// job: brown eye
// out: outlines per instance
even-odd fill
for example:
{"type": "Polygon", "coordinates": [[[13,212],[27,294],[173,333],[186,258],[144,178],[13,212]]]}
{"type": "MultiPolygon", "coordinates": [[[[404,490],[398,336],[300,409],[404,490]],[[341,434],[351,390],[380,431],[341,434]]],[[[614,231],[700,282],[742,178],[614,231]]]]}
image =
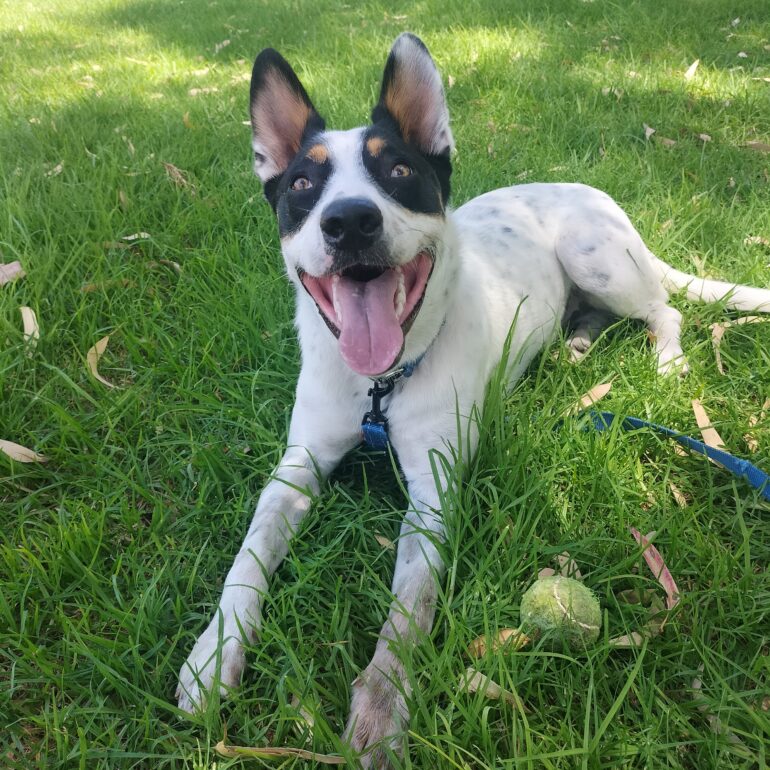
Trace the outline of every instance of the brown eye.
{"type": "Polygon", "coordinates": [[[300,176],[293,181],[291,185],[291,190],[296,191],[301,191],[309,189],[312,187],[312,184],[308,178],[300,176]]]}
{"type": "Polygon", "coordinates": [[[391,173],[391,177],[406,177],[412,175],[412,169],[407,165],[402,163],[398,163],[392,168],[391,173]]]}

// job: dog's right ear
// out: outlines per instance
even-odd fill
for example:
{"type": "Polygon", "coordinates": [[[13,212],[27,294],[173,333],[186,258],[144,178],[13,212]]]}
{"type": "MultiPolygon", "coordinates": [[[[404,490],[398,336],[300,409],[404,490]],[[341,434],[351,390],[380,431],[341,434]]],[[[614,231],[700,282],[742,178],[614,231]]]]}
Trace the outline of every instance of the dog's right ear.
{"type": "Polygon", "coordinates": [[[250,111],[253,136],[252,145],[254,152],[254,170],[263,183],[283,173],[298,151],[305,136],[323,130],[325,126],[323,119],[319,116],[293,69],[277,51],[269,48],[263,50],[256,58],[253,66],[250,91],[250,111]]]}

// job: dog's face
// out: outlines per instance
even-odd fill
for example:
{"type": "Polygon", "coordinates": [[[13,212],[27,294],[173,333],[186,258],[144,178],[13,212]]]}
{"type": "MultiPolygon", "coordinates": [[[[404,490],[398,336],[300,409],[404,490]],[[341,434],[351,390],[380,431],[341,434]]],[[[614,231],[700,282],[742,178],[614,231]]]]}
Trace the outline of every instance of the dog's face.
{"type": "Polygon", "coordinates": [[[251,86],[251,109],[255,171],[264,183],[265,194],[276,214],[288,276],[310,295],[329,330],[338,338],[339,350],[349,368],[368,376],[386,373],[400,362],[407,334],[421,323],[420,315],[442,281],[447,282],[450,266],[439,264],[451,170],[449,157],[453,144],[441,79],[427,50],[418,38],[405,33],[396,40],[385,68],[379,103],[373,108],[371,126],[345,131],[328,131],[289,64],[271,48],[261,52],[254,64],[251,86]]]}

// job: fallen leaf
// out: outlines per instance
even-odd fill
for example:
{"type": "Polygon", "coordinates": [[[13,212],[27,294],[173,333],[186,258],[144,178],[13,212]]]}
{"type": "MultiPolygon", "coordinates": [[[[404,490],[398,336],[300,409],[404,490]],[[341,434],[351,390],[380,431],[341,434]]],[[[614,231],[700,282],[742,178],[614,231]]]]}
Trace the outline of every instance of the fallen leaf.
{"type": "Polygon", "coordinates": [[[712,337],[712,344],[714,351],[717,368],[720,374],[724,374],[724,368],[720,349],[723,336],[728,329],[734,326],[758,323],[770,322],[770,317],[764,316],[746,316],[730,321],[725,321],[721,323],[715,323],[711,325],[712,337]]]}
{"type": "Polygon", "coordinates": [[[764,142],[758,141],[749,141],[751,142],[746,142],[743,146],[748,149],[759,152],[766,153],[770,152],[770,144],[764,142]]]}
{"type": "Polygon", "coordinates": [[[766,247],[770,247],[770,240],[764,237],[760,236],[747,236],[744,240],[744,245],[761,245],[766,247]]]}
{"type": "Polygon", "coordinates": [[[204,95],[218,92],[220,90],[216,87],[211,86],[213,87],[193,88],[188,91],[188,94],[193,97],[200,95],[204,95]]]}
{"type": "MultiPolygon", "coordinates": [[[[722,735],[730,742],[734,744],[743,746],[748,750],[743,741],[725,727],[717,716],[713,714],[705,703],[700,703],[697,707],[699,711],[705,715],[711,729],[714,733],[722,735]]],[[[704,670],[703,663],[698,668],[699,675],[692,680],[691,687],[692,691],[696,694],[702,693],[702,681],[700,677],[704,670]]]]}
{"type": "Polygon", "coordinates": [[[548,577],[554,576],[556,574],[555,569],[548,567],[541,569],[538,573],[538,579],[542,579],[548,577]]]}
{"type": "Polygon", "coordinates": [[[456,81],[454,77],[450,74],[448,77],[448,86],[450,89],[454,87],[456,81]]]}
{"type": "Polygon", "coordinates": [[[30,449],[10,441],[0,439],[0,451],[8,456],[15,461],[23,463],[42,463],[47,462],[47,457],[37,453],[30,449]]]}
{"type": "Polygon", "coordinates": [[[709,417],[699,399],[693,399],[691,403],[694,414],[702,435],[704,443],[713,448],[726,451],[727,448],[718,432],[713,426],[709,417]]]}
{"type": "Polygon", "coordinates": [[[315,724],[313,715],[303,706],[299,697],[295,694],[291,700],[291,706],[297,713],[298,718],[294,726],[296,731],[300,737],[305,737],[306,741],[312,739],[314,724],[315,724]]]}
{"type": "Polygon", "coordinates": [[[47,177],[52,177],[57,176],[61,174],[63,170],[63,162],[60,162],[44,174],[47,177]]]}
{"type": "Polygon", "coordinates": [[[334,755],[319,754],[308,750],[288,747],[244,747],[228,745],[221,741],[215,745],[215,751],[222,756],[230,758],[247,757],[261,758],[274,757],[291,757],[331,765],[341,765],[346,764],[346,760],[342,757],[334,755]]]}
{"type": "Polygon", "coordinates": [[[121,279],[115,279],[86,284],[81,287],[80,291],[83,293],[91,293],[102,290],[106,290],[114,288],[135,288],[135,282],[126,278],[121,279]]]}
{"type": "Polygon", "coordinates": [[[165,266],[170,268],[180,276],[182,272],[182,268],[179,263],[172,260],[164,259],[160,259],[156,261],[151,261],[146,264],[147,268],[153,269],[161,266],[165,266]]]}
{"type": "Polygon", "coordinates": [[[516,651],[523,648],[532,640],[518,629],[507,628],[501,630],[496,633],[490,642],[486,635],[481,635],[472,641],[467,650],[467,654],[471,657],[477,658],[483,656],[489,648],[493,652],[503,651],[507,652],[516,651]]]}
{"type": "Polygon", "coordinates": [[[7,264],[0,264],[0,286],[20,278],[23,278],[26,274],[18,260],[7,264]]]}
{"type": "Polygon", "coordinates": [[[651,127],[645,123],[643,124],[645,139],[648,140],[656,133],[656,129],[651,127]]]}
{"type": "Polygon", "coordinates": [[[163,162],[163,165],[170,180],[177,186],[181,188],[189,188],[193,195],[196,191],[187,178],[186,173],[173,164],[167,162],[163,162]]]}
{"type": "Polygon", "coordinates": [[[675,140],[665,137],[658,135],[656,137],[656,141],[664,146],[669,148],[674,146],[678,143],[675,140]]]}
{"type": "Polygon", "coordinates": [[[149,239],[153,236],[146,232],[138,232],[123,237],[123,241],[132,242],[138,240],[144,240],[149,239]]]}
{"type": "Polygon", "coordinates": [[[650,570],[666,593],[666,609],[671,610],[678,605],[680,598],[679,590],[662,556],[655,546],[650,543],[649,538],[655,535],[651,532],[645,537],[634,527],[629,529],[635,539],[644,549],[642,554],[650,570]]]}
{"type": "Polygon", "coordinates": [[[209,67],[205,67],[203,68],[194,70],[190,73],[195,77],[202,77],[209,73],[210,69],[209,67]]]}
{"type": "Polygon", "coordinates": [[[119,190],[118,193],[119,202],[122,210],[125,211],[128,209],[129,204],[128,199],[126,194],[123,190],[119,190]]]}
{"type": "MultiPolygon", "coordinates": [[[[750,432],[746,432],[743,437],[748,449],[752,453],[756,453],[759,448],[759,444],[755,436],[750,432]]],[[[754,428],[758,422],[757,416],[751,415],[748,420],[749,428],[754,428]]]]}
{"type": "Polygon", "coordinates": [[[560,568],[560,574],[565,577],[569,577],[578,580],[582,580],[582,576],[576,562],[572,558],[569,553],[565,551],[557,556],[557,560],[560,568]]]}
{"type": "Polygon", "coordinates": [[[685,508],[689,505],[686,497],[682,491],[672,482],[669,482],[669,487],[674,497],[676,502],[681,508],[685,508]]]}
{"type": "Polygon", "coordinates": [[[748,58],[749,54],[748,53],[744,51],[740,51],[737,55],[738,58],[742,58],[743,59],[748,58]]]}
{"type": "Polygon", "coordinates": [[[611,646],[621,648],[633,648],[642,646],[645,638],[638,632],[632,632],[631,634],[614,637],[608,640],[608,644],[611,646]]]}
{"type": "Polygon", "coordinates": [[[693,78],[699,65],[700,61],[699,59],[696,59],[688,68],[684,74],[684,80],[689,82],[693,78]]]}
{"type": "Polygon", "coordinates": [[[388,550],[395,551],[395,545],[392,541],[385,537],[379,534],[375,534],[374,537],[378,544],[384,549],[388,550]]]}
{"type": "Polygon", "coordinates": [[[86,358],[87,365],[93,377],[109,388],[115,388],[115,385],[100,375],[98,371],[98,363],[100,358],[106,350],[109,340],[109,334],[101,339],[92,347],[88,350],[86,358]]]}
{"type": "Polygon", "coordinates": [[[740,23],[741,19],[740,17],[735,17],[731,22],[731,26],[733,27],[737,27],[740,23]]]}
{"type": "Polygon", "coordinates": [[[705,133],[701,133],[699,134],[698,135],[699,139],[705,143],[710,142],[712,141],[712,137],[709,134],[705,133]]]}
{"type": "Polygon", "coordinates": [[[191,129],[193,126],[192,121],[191,123],[190,115],[189,111],[186,111],[183,116],[182,121],[183,119],[183,123],[186,128],[191,129]]]}
{"type": "Polygon", "coordinates": [[[106,241],[102,244],[105,249],[126,250],[131,248],[130,244],[126,243],[119,242],[113,241],[106,241]]]}
{"type": "Polygon", "coordinates": [[[27,306],[23,306],[19,308],[22,318],[24,333],[24,337],[27,348],[26,354],[28,358],[32,358],[40,336],[39,326],[37,320],[36,315],[33,309],[27,306]]]}
{"type": "Polygon", "coordinates": [[[215,45],[214,50],[214,54],[216,54],[223,49],[231,44],[231,39],[226,39],[215,45]]]}
{"type": "Polygon", "coordinates": [[[579,400],[565,411],[563,415],[565,417],[574,415],[588,408],[606,396],[610,390],[612,385],[612,380],[595,386],[584,394],[579,400]]]}
{"type": "Polygon", "coordinates": [[[503,689],[503,688],[491,679],[474,668],[470,666],[461,678],[460,686],[462,690],[472,693],[479,691],[487,698],[498,700],[503,700],[521,711],[527,711],[520,698],[515,694],[503,689]]]}

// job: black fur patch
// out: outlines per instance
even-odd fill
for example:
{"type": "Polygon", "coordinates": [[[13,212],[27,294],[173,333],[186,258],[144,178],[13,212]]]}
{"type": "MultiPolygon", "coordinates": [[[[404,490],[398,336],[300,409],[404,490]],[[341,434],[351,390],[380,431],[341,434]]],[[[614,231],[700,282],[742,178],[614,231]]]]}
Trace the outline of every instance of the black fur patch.
{"type": "Polygon", "coordinates": [[[375,124],[365,132],[362,148],[363,165],[372,179],[387,196],[406,208],[417,213],[432,214],[443,214],[450,195],[451,162],[448,155],[435,156],[422,153],[413,146],[404,142],[393,119],[378,106],[373,113],[375,124]],[[393,166],[400,163],[407,165],[413,171],[409,176],[391,177],[393,166]],[[375,157],[367,150],[367,141],[372,138],[383,139],[383,145],[375,157]]]}
{"type": "Polygon", "coordinates": [[[326,183],[332,172],[332,165],[328,159],[321,164],[306,156],[307,150],[318,142],[318,135],[315,131],[305,139],[299,152],[284,173],[267,181],[264,186],[264,194],[277,215],[279,234],[283,237],[297,231],[302,225],[322,195],[326,183]],[[291,189],[291,185],[300,176],[307,178],[313,186],[308,189],[296,191],[291,189]]]}

